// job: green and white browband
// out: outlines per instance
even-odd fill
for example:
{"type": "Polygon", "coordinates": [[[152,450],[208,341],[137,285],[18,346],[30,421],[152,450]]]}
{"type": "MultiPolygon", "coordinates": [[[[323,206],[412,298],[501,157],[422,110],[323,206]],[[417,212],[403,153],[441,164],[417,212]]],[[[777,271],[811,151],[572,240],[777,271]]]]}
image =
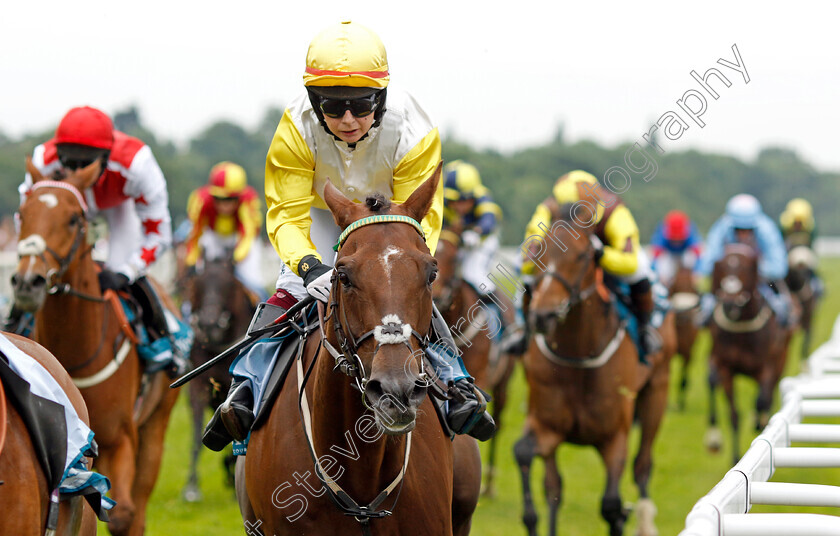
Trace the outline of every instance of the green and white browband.
{"type": "Polygon", "coordinates": [[[414,219],[408,216],[398,215],[375,215],[363,218],[352,223],[343,231],[339,237],[338,242],[333,248],[334,251],[338,251],[346,240],[350,233],[363,226],[382,223],[405,223],[413,226],[425,241],[425,233],[420,223],[414,219]]]}

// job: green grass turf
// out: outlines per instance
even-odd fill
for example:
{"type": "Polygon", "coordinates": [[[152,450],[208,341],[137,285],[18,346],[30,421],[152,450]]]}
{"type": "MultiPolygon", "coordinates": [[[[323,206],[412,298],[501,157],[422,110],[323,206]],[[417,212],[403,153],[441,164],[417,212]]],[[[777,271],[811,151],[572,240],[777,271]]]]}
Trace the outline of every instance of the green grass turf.
{"type": "MultiPolygon", "coordinates": [[[[686,409],[681,412],[675,409],[676,379],[683,361],[675,359],[672,367],[671,402],[655,445],[653,475],[649,491],[658,508],[657,524],[662,535],[676,535],[684,527],[685,517],[696,501],[713,487],[730,467],[729,419],[723,394],[718,393],[719,416],[726,443],[720,454],[707,453],[702,443],[707,417],[706,358],[709,346],[708,336],[703,332],[697,342],[690,368],[690,384],[686,409]]],[[[191,427],[184,393],[174,411],[166,439],[166,450],[160,477],[148,509],[147,535],[154,536],[164,535],[201,536],[245,534],[232,489],[225,487],[220,455],[206,450],[201,453],[202,502],[194,504],[185,503],[179,495],[186,479],[191,427]]],[[[525,388],[522,373],[518,370],[510,386],[511,395],[500,434],[495,498],[481,498],[473,523],[472,534],[486,536],[525,534],[520,519],[522,508],[520,479],[513,460],[512,446],[521,433],[525,407],[525,388]]],[[[600,516],[600,502],[605,482],[605,470],[594,448],[564,445],[559,449],[560,469],[564,483],[563,503],[560,513],[560,534],[586,536],[607,534],[607,526],[600,516]]],[[[840,259],[824,259],[820,269],[826,281],[827,294],[817,313],[812,344],[814,348],[827,339],[840,308],[840,259]]],[[[752,430],[756,386],[750,381],[740,377],[736,383],[742,426],[741,449],[745,450],[756,434],[752,430]]],[[[783,469],[776,473],[773,480],[840,484],[840,470],[807,469],[783,469]]],[[[532,487],[540,516],[540,533],[546,533],[545,504],[542,488],[542,463],[536,460],[532,477],[532,487]]],[[[638,496],[632,481],[632,460],[635,455],[638,433],[631,437],[631,449],[621,487],[624,502],[635,502],[638,496]]],[[[786,375],[799,373],[799,336],[795,336],[791,348],[786,375]]],[[[631,516],[625,534],[634,534],[635,516],[631,516]]],[[[767,507],[756,507],[753,511],[775,511],[767,507]]],[[[832,510],[806,509],[812,512],[832,513],[832,510]]],[[[482,445],[482,451],[486,458],[486,445],[482,445]]]]}

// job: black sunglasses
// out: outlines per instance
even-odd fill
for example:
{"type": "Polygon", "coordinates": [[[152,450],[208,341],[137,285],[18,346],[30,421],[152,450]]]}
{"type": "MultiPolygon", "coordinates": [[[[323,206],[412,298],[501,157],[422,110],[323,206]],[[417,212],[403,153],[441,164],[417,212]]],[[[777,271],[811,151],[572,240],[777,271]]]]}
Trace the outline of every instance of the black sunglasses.
{"type": "Polygon", "coordinates": [[[62,166],[66,169],[73,170],[85,168],[94,162],[99,158],[97,157],[86,157],[84,158],[67,156],[63,156],[59,155],[59,160],[62,166]]]}
{"type": "Polygon", "coordinates": [[[376,110],[378,106],[378,94],[375,93],[368,96],[354,99],[335,99],[323,97],[319,97],[319,105],[322,112],[325,116],[332,118],[339,118],[344,116],[346,110],[350,110],[352,115],[359,118],[368,116],[376,110]]]}

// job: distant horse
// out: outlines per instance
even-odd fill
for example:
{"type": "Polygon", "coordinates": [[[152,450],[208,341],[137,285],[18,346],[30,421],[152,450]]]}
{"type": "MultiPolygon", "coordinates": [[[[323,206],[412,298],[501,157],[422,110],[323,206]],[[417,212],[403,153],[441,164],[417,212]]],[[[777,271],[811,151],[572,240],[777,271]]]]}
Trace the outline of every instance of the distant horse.
{"type": "MultiPolygon", "coordinates": [[[[45,533],[51,491],[41,465],[35,453],[28,431],[15,406],[8,399],[0,382],[0,504],[3,504],[7,513],[0,517],[0,535],[40,536],[45,533]]],[[[81,395],[60,363],[43,347],[32,341],[10,333],[5,333],[6,337],[25,353],[33,358],[50,372],[67,395],[80,419],[88,425],[89,421],[87,410],[81,395]]],[[[96,516],[81,495],[60,502],[56,534],[60,536],[79,535],[96,535],[96,516]]]]}
{"type": "Polygon", "coordinates": [[[595,252],[590,240],[592,228],[580,228],[572,222],[569,204],[555,209],[552,215],[552,237],[545,237],[541,265],[537,266],[528,316],[534,334],[523,362],[529,389],[527,415],[523,435],[513,447],[521,475],[524,497],[523,520],[529,535],[536,536],[537,517],[530,487],[531,464],[535,455],[543,458],[545,465],[545,492],[549,508],[549,535],[557,534],[557,516],[562,500],[562,482],[556,459],[556,450],[564,442],[596,446],[606,466],[607,479],[600,512],[607,522],[612,536],[622,535],[628,515],[619,496],[619,482],[624,469],[630,431],[635,417],[641,425],[641,438],[633,473],[641,496],[637,509],[641,534],[655,534],[654,517],[655,507],[648,495],[648,485],[652,464],[652,446],[667,405],[670,358],[676,346],[673,315],[668,314],[660,331],[663,339],[663,351],[647,357],[649,365],[640,363],[636,347],[619,315],[614,301],[602,281],[602,270],[595,261],[595,252]]]}
{"type": "Polygon", "coordinates": [[[759,291],[758,259],[755,249],[748,245],[737,243],[726,246],[724,255],[714,266],[711,289],[718,301],[709,326],[712,344],[709,366],[709,429],[706,440],[707,447],[714,451],[719,449],[722,441],[717,422],[715,390],[721,384],[729,401],[732,432],[732,459],[735,464],[740,458],[739,439],[739,423],[734,390],[734,376],[739,373],[758,381],[759,393],[756,404],[757,417],[755,427],[757,432],[767,425],[775,389],[785,368],[790,331],[779,325],[774,313],[759,291]]]}
{"type": "MultiPolygon", "coordinates": [[[[171,410],[179,392],[168,388],[166,374],[153,375],[140,398],[143,367],[132,343],[134,337],[113,291],[101,294],[97,276],[98,270],[85,239],[88,225],[86,204],[82,193],[96,181],[100,174],[99,162],[72,173],[60,182],[46,180],[28,160],[27,168],[34,181],[32,189],[20,208],[19,264],[13,278],[16,306],[35,313],[34,339],[52,352],[70,374],[86,402],[99,450],[95,467],[112,482],[112,498],[118,503],[110,513],[109,530],[116,535],[138,535],[144,532],[146,506],[157,478],[163,451],[163,441],[171,410]]],[[[167,296],[157,287],[167,307],[174,310],[167,296]]]]}
{"type": "MultiPolygon", "coordinates": [[[[190,279],[185,290],[185,297],[191,305],[191,325],[196,338],[189,357],[193,367],[197,367],[229,347],[246,332],[255,309],[254,302],[248,290],[235,276],[233,261],[229,258],[204,261],[202,270],[190,279]]],[[[198,483],[197,465],[204,425],[204,415],[207,408],[214,409],[222,403],[229,389],[231,381],[227,363],[219,363],[190,382],[189,392],[193,421],[193,444],[188,482],[183,492],[185,499],[191,502],[200,500],[201,496],[198,483]]],[[[232,483],[235,458],[230,454],[225,457],[225,466],[232,483]]]]}
{"type": "MultiPolygon", "coordinates": [[[[455,342],[461,352],[466,368],[475,379],[478,386],[492,394],[493,401],[492,412],[497,428],[497,433],[489,441],[489,453],[483,481],[484,493],[492,496],[497,442],[496,438],[501,425],[501,418],[507,401],[507,385],[513,371],[516,361],[512,355],[500,351],[500,346],[493,341],[502,328],[498,321],[491,318],[486,309],[492,305],[482,303],[476,290],[459,275],[459,260],[460,236],[452,230],[443,229],[435,254],[438,265],[438,276],[433,287],[433,298],[446,322],[453,330],[455,342]]],[[[493,293],[504,309],[505,325],[512,325],[514,321],[514,305],[503,292],[493,293]]]]}
{"type": "Polygon", "coordinates": [[[355,534],[441,536],[468,535],[480,488],[480,458],[476,442],[468,436],[457,436],[453,442],[444,432],[427,393],[428,384],[424,352],[432,315],[432,284],[438,271],[416,223],[421,220],[431,206],[441,167],[400,206],[376,194],[359,205],[348,200],[328,182],[323,196],[343,232],[327,315],[320,329],[315,321],[300,359],[296,360],[264,426],[252,431],[247,456],[237,464],[237,488],[246,526],[259,525],[264,534],[355,534]]]}
{"type": "Polygon", "coordinates": [[[684,411],[688,384],[688,376],[693,347],[699,331],[695,318],[698,311],[700,300],[699,294],[694,283],[693,270],[689,267],[681,264],[669,288],[669,298],[672,309],[675,313],[675,321],[677,340],[677,352],[683,359],[682,371],[679,386],[679,393],[678,404],[680,409],[684,411]]]}
{"type": "Polygon", "coordinates": [[[801,355],[803,359],[809,355],[813,317],[819,298],[813,283],[813,276],[817,263],[817,257],[811,248],[805,245],[791,247],[788,252],[788,271],[785,281],[794,299],[798,302],[800,311],[799,326],[802,331],[801,355]]]}

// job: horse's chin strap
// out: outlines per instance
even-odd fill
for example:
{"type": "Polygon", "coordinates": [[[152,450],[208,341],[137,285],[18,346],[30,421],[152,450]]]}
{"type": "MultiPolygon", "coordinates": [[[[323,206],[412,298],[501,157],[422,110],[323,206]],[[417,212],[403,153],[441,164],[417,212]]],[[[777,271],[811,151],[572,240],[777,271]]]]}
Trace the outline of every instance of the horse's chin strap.
{"type": "MultiPolygon", "coordinates": [[[[402,468],[392,482],[378,494],[372,502],[365,506],[361,506],[336,482],[328,476],[320,463],[314,447],[314,436],[311,415],[305,388],[317,358],[317,351],[306,373],[303,369],[303,340],[298,348],[297,371],[299,398],[299,409],[309,452],[312,458],[316,474],[325,484],[329,497],[344,515],[352,516],[361,524],[362,535],[371,536],[370,520],[390,516],[397,503],[410,457],[412,432],[407,434],[402,468]],[[396,488],[397,492],[390,510],[376,510],[393,492],[396,488]]],[[[349,367],[354,367],[327,340],[324,333],[323,307],[319,302],[318,307],[319,321],[318,325],[321,332],[321,342],[336,360],[336,369],[345,363],[349,367]],[[339,363],[339,356],[344,360],[339,363]]],[[[358,375],[350,375],[356,379],[357,386],[361,388],[361,381],[358,375]]],[[[357,363],[361,364],[358,355],[354,355],[357,363]]],[[[359,341],[367,337],[370,333],[366,333],[359,341]]],[[[355,369],[363,373],[364,369],[355,369]]]]}

